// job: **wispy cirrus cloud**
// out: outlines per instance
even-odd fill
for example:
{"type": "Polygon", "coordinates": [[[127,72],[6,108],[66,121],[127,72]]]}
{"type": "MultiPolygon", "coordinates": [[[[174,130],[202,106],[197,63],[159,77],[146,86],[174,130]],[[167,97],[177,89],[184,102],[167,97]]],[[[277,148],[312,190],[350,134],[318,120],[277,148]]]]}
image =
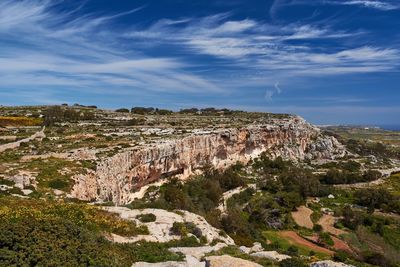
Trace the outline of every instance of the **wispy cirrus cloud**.
{"type": "Polygon", "coordinates": [[[400,52],[395,48],[390,48],[362,45],[344,48],[337,48],[317,46],[312,41],[322,41],[332,39],[346,40],[367,33],[358,31],[354,32],[332,30],[328,27],[306,24],[274,25],[251,20],[230,20],[229,14],[221,14],[193,20],[185,20],[183,25],[176,27],[169,21],[161,20],[146,28],[136,29],[126,35],[136,42],[147,42],[177,45],[186,49],[187,53],[205,55],[227,60],[227,65],[250,69],[256,69],[260,71],[267,71],[271,74],[283,73],[287,76],[296,75],[316,75],[325,74],[329,75],[376,72],[396,69],[399,65],[400,52]]]}
{"type": "Polygon", "coordinates": [[[303,0],[274,0],[270,8],[270,15],[274,18],[281,9],[293,6],[304,5],[316,6],[325,5],[331,5],[354,6],[358,6],[358,7],[374,9],[382,11],[388,11],[393,10],[400,9],[400,3],[396,0],[317,0],[313,1],[303,0]]]}
{"type": "Polygon", "coordinates": [[[363,7],[376,9],[386,11],[391,10],[400,9],[400,5],[397,0],[396,2],[392,1],[386,1],[366,0],[348,0],[346,1],[324,1],[324,3],[339,5],[348,5],[359,6],[363,7]]]}
{"type": "MultiPolygon", "coordinates": [[[[300,80],[306,89],[315,78],[343,75],[398,71],[400,66],[400,51],[396,43],[372,42],[368,30],[355,27],[343,28],[327,23],[320,23],[316,20],[300,20],[295,23],[243,16],[228,12],[208,15],[150,19],[144,22],[133,18],[147,8],[139,7],[119,13],[96,14],[80,12],[80,5],[73,9],[59,9],[58,4],[64,1],[26,0],[17,1],[5,0],[0,3],[0,95],[10,98],[9,90],[18,90],[17,97],[40,96],[36,98],[44,103],[53,100],[63,100],[60,91],[67,92],[74,96],[85,93],[91,97],[101,95],[108,96],[119,95],[114,101],[135,98],[161,99],[165,102],[178,99],[189,98],[198,93],[210,102],[217,98],[224,102],[231,97],[232,102],[246,101],[271,100],[270,106],[286,97],[292,86],[298,88],[300,80]],[[128,24],[116,27],[117,20],[131,18],[128,24]],[[285,91],[281,93],[280,86],[276,81],[284,81],[285,91]]],[[[375,1],[312,1],[313,4],[366,6],[364,2],[379,2],[375,1]]],[[[311,1],[295,0],[276,0],[275,5],[279,11],[279,5],[287,7],[296,3],[305,5],[311,1]]],[[[337,8],[341,10],[351,8],[337,8]]]]}
{"type": "Polygon", "coordinates": [[[118,44],[119,35],[110,30],[112,21],[122,16],[133,15],[143,8],[138,8],[121,13],[107,16],[100,16],[95,14],[77,15],[72,12],[57,12],[54,8],[59,1],[51,1],[31,0],[15,1],[5,0],[0,3],[0,88],[36,87],[44,86],[49,87],[74,87],[83,90],[101,90],[101,88],[113,88],[113,94],[119,94],[117,88],[124,89],[172,92],[185,92],[192,93],[208,91],[224,91],[220,87],[197,74],[188,71],[192,66],[180,58],[172,57],[151,57],[140,51],[135,51],[130,47],[123,46],[118,44]]]}
{"type": "Polygon", "coordinates": [[[277,81],[276,83],[275,81],[274,88],[272,89],[268,88],[265,93],[264,99],[265,98],[268,102],[272,101],[273,96],[277,94],[280,94],[282,91],[280,87],[279,81],[277,81]]]}

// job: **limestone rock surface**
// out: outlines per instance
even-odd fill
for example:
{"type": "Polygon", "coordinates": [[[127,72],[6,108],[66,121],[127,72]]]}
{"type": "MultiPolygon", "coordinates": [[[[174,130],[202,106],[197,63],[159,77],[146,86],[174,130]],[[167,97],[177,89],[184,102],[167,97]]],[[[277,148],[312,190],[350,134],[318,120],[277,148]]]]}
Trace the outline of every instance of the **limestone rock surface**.
{"type": "Polygon", "coordinates": [[[262,252],[257,252],[250,254],[252,256],[262,258],[267,258],[276,261],[281,261],[292,257],[284,254],[281,254],[275,251],[260,251],[262,252]]]}
{"type": "Polygon", "coordinates": [[[138,262],[133,264],[132,267],[205,267],[206,263],[205,262],[201,262],[197,259],[193,257],[189,256],[185,256],[185,261],[172,261],[156,263],[138,262]]]}
{"type": "Polygon", "coordinates": [[[125,243],[132,243],[141,240],[145,240],[151,242],[168,242],[168,241],[180,239],[180,236],[178,236],[171,234],[170,230],[174,222],[190,222],[196,225],[201,231],[203,236],[207,238],[208,243],[211,243],[214,239],[218,239],[228,245],[233,245],[234,243],[233,239],[228,236],[224,236],[220,235],[220,231],[212,226],[202,217],[187,211],[178,211],[178,213],[168,211],[160,209],[149,209],[133,210],[123,207],[104,207],[104,209],[110,212],[118,213],[121,218],[134,221],[139,225],[145,224],[149,231],[149,235],[140,235],[133,237],[124,237],[113,234],[112,233],[111,238],[114,242],[125,243]],[[154,222],[143,223],[136,217],[143,214],[153,214],[157,217],[154,222]]]}
{"type": "Polygon", "coordinates": [[[135,191],[148,184],[173,175],[178,175],[182,178],[186,178],[205,165],[211,163],[215,168],[223,169],[238,162],[245,163],[251,159],[258,157],[263,152],[267,152],[272,159],[280,156],[286,159],[296,160],[325,158],[330,159],[343,156],[347,153],[344,147],[333,137],[322,135],[319,129],[313,126],[300,117],[293,116],[286,119],[282,119],[270,124],[258,125],[253,125],[241,128],[221,129],[208,132],[195,132],[190,135],[174,139],[160,141],[128,149],[113,156],[99,160],[95,171],[91,169],[88,173],[74,176],[75,184],[71,193],[72,197],[89,201],[111,201],[119,205],[128,203],[134,199],[135,191]]]}
{"type": "Polygon", "coordinates": [[[311,262],[310,267],[355,267],[352,265],[348,265],[340,262],[336,262],[329,260],[324,260],[326,261],[321,261],[312,263],[311,262]]]}
{"type": "Polygon", "coordinates": [[[261,265],[250,261],[238,258],[233,257],[228,255],[223,255],[221,256],[214,256],[206,257],[206,266],[211,267],[261,267],[261,265]]]}

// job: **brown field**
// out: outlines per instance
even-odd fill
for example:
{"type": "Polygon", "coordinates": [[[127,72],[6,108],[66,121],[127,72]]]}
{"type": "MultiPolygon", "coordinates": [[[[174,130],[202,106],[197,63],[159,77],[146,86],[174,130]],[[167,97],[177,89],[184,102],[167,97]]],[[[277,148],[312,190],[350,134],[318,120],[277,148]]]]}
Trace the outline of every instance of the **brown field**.
{"type": "Polygon", "coordinates": [[[301,206],[297,208],[297,211],[291,213],[292,217],[298,226],[305,227],[305,228],[312,229],[313,227],[313,223],[310,217],[313,212],[312,210],[304,206],[301,206]]]}

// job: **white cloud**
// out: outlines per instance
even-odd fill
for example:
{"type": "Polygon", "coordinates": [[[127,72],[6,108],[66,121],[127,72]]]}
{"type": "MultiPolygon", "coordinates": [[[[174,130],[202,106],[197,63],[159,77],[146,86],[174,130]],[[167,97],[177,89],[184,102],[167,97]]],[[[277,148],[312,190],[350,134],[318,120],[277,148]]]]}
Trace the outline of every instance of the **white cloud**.
{"type": "Polygon", "coordinates": [[[388,2],[383,1],[365,0],[347,0],[343,1],[328,1],[328,3],[340,5],[355,5],[382,10],[385,11],[391,10],[398,9],[400,8],[400,6],[398,3],[396,4],[388,2]]]}
{"type": "Polygon", "coordinates": [[[65,86],[87,90],[100,91],[106,88],[115,93],[144,90],[160,92],[185,92],[189,93],[204,92],[225,92],[239,88],[271,85],[264,95],[267,100],[280,93],[279,83],[274,81],[295,77],[377,72],[394,70],[400,66],[400,54],[397,49],[371,46],[358,46],[354,41],[351,47],[345,46],[331,47],[315,46],[310,41],[336,38],[336,43],[361,32],[335,31],[328,27],[300,23],[285,25],[269,24],[250,19],[234,20],[228,12],[200,18],[161,19],[149,26],[132,25],[128,31],[124,29],[112,30],[112,20],[122,16],[135,16],[135,12],[140,12],[140,8],[114,15],[100,16],[93,14],[78,17],[73,11],[66,13],[55,13],[53,7],[54,1],[27,0],[17,1],[5,0],[0,3],[0,41],[3,41],[0,53],[0,88],[36,86],[65,86]],[[142,52],[151,47],[164,45],[173,46],[181,57],[151,57],[142,52]],[[199,72],[193,62],[188,63],[190,58],[198,55],[211,57],[210,71],[199,72]]]}
{"type": "Polygon", "coordinates": [[[274,89],[268,89],[266,90],[264,98],[269,102],[271,102],[274,95],[279,94],[281,94],[282,91],[279,85],[279,81],[276,81],[274,85],[274,89]]]}
{"type": "MultiPolygon", "coordinates": [[[[197,74],[184,71],[192,66],[177,58],[151,57],[138,51],[132,51],[131,47],[120,45],[118,39],[120,34],[109,30],[111,21],[121,16],[132,15],[142,9],[140,8],[109,16],[97,16],[93,14],[88,14],[84,16],[75,16],[73,11],[66,13],[54,12],[53,6],[59,1],[24,0],[20,1],[5,0],[0,3],[0,39],[3,43],[0,53],[0,87],[25,87],[29,85],[34,86],[75,86],[87,90],[91,88],[129,88],[133,90],[143,90],[173,92],[198,92],[223,91],[218,86],[197,74]]],[[[172,21],[163,23],[173,25],[172,21]]],[[[113,90],[117,93],[123,90],[113,90]]]]}
{"type": "Polygon", "coordinates": [[[312,40],[320,40],[333,38],[337,40],[349,38],[367,33],[359,32],[334,31],[327,27],[323,28],[315,25],[307,24],[274,25],[262,23],[252,20],[230,20],[229,14],[222,14],[196,19],[187,20],[181,27],[174,27],[162,20],[146,28],[133,30],[127,36],[135,42],[146,39],[149,43],[172,44],[182,47],[190,53],[206,55],[229,60],[227,65],[250,69],[255,69],[268,71],[274,75],[285,70],[286,76],[295,75],[315,75],[326,74],[333,75],[338,74],[372,72],[385,71],[397,68],[399,64],[400,53],[397,49],[366,46],[339,49],[335,47],[318,47],[307,41],[312,40]],[[292,44],[295,39],[298,44],[292,44]]]}
{"type": "Polygon", "coordinates": [[[325,5],[339,5],[356,6],[373,9],[384,11],[388,11],[398,9],[400,9],[400,5],[398,0],[312,0],[314,1],[306,0],[275,0],[271,6],[270,11],[270,16],[274,19],[282,8],[289,7],[299,5],[310,5],[314,6],[325,5]]]}

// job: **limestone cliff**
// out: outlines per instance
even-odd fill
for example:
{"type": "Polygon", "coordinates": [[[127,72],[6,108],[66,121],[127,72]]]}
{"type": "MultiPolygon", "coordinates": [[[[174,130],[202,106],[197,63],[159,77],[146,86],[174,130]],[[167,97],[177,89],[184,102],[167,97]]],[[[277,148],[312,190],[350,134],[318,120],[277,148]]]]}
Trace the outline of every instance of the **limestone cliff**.
{"type": "Polygon", "coordinates": [[[96,171],[92,171],[87,174],[74,177],[76,182],[71,194],[74,197],[85,200],[112,201],[118,204],[128,203],[131,199],[131,193],[142,186],[155,181],[163,177],[179,174],[183,178],[187,177],[207,163],[211,163],[215,168],[224,168],[237,162],[245,162],[258,156],[263,152],[268,152],[273,158],[279,156],[284,158],[297,160],[319,158],[332,158],[345,155],[346,151],[335,138],[322,136],[319,129],[309,124],[299,117],[290,117],[286,119],[282,119],[263,125],[254,125],[238,129],[226,129],[189,135],[180,139],[169,140],[133,149],[119,153],[109,158],[105,158],[98,163],[96,171]]]}

